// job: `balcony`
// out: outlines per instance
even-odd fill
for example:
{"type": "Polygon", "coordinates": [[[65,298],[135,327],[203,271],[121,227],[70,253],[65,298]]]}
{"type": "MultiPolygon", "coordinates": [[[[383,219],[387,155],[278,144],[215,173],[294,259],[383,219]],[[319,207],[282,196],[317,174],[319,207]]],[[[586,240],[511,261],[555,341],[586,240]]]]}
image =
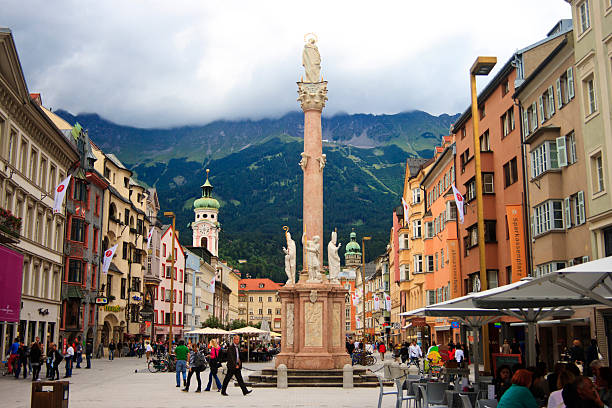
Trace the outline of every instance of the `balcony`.
{"type": "Polygon", "coordinates": [[[14,216],[10,211],[0,208],[0,243],[9,243],[13,244],[19,242],[20,232],[22,222],[21,218],[14,216]]]}

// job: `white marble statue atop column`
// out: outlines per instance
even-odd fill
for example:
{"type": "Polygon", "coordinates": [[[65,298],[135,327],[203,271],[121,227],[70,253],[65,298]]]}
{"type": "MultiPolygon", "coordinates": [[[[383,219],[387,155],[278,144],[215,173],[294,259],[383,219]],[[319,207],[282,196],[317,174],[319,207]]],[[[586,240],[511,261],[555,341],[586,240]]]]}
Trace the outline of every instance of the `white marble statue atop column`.
{"type": "Polygon", "coordinates": [[[316,38],[310,37],[306,43],[303,50],[302,59],[302,64],[305,70],[305,75],[306,77],[304,82],[309,83],[317,83],[321,82],[321,59],[316,42],[316,38]]]}
{"type": "Polygon", "coordinates": [[[320,253],[320,238],[317,234],[310,241],[306,237],[305,232],[302,237],[302,244],[306,250],[307,260],[307,264],[308,278],[307,282],[321,282],[322,280],[320,269],[319,255],[320,253]]]}
{"type": "Polygon", "coordinates": [[[331,239],[328,245],[328,256],[329,274],[329,278],[332,283],[339,283],[338,276],[340,272],[340,258],[338,254],[338,250],[341,245],[340,243],[336,244],[337,240],[337,231],[332,231],[331,235],[331,239]]]}
{"type": "Polygon", "coordinates": [[[295,284],[296,268],[296,246],[295,242],[291,237],[290,231],[286,230],[287,247],[283,247],[283,251],[285,254],[285,271],[287,275],[288,279],[286,284],[295,284]]]}

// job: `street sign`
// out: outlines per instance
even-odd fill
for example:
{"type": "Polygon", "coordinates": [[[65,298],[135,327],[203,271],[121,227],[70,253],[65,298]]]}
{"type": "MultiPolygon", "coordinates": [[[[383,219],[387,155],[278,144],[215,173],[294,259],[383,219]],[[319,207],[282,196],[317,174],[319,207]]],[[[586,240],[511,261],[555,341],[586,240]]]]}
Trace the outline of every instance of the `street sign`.
{"type": "Polygon", "coordinates": [[[452,321],[451,324],[451,328],[454,329],[458,329],[460,328],[460,324],[459,321],[452,321]]]}
{"type": "Polygon", "coordinates": [[[153,318],[154,312],[152,311],[144,310],[144,309],[139,312],[141,318],[146,321],[151,321],[153,318]]]}
{"type": "Polygon", "coordinates": [[[104,297],[96,297],[95,302],[98,305],[106,305],[108,302],[108,298],[104,297]]]}

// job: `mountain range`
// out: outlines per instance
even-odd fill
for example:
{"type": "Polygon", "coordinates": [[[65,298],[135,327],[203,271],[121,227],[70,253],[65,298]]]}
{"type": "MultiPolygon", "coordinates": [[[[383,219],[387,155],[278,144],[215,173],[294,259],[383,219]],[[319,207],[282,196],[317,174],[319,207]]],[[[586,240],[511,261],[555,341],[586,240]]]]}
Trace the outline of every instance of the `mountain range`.
{"type": "MultiPolygon", "coordinates": [[[[239,258],[248,261],[238,266],[242,272],[253,277],[269,277],[278,281],[284,281],[283,263],[284,225],[289,226],[297,243],[301,234],[302,194],[302,172],[298,164],[303,147],[303,114],[294,111],[277,119],[217,121],[201,126],[190,126],[168,129],[147,129],[118,125],[93,114],[74,115],[59,109],[56,113],[72,124],[77,122],[87,129],[92,140],[107,153],[114,153],[132,170],[139,181],[157,189],[162,211],[175,211],[182,244],[191,245],[191,230],[188,225],[193,219],[193,201],[201,195],[200,185],[206,180],[205,169],[210,168],[210,180],[214,187],[213,194],[221,204],[219,219],[222,225],[219,249],[220,257],[237,267],[239,258]]],[[[366,249],[366,261],[385,251],[391,226],[391,210],[400,205],[406,159],[431,158],[434,148],[459,115],[443,114],[437,117],[419,110],[391,115],[341,114],[322,119],[324,145],[322,151],[328,156],[324,174],[324,248],[334,227],[338,229],[339,242],[346,243],[353,227],[359,236],[370,235],[372,239],[366,249]]]]}

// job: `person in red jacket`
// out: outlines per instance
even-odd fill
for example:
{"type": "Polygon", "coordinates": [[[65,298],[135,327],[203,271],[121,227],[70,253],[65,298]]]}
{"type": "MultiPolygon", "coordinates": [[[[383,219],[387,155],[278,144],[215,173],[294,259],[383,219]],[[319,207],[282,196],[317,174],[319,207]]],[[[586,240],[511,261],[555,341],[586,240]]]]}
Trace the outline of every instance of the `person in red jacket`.
{"type": "Polygon", "coordinates": [[[379,346],[378,350],[381,355],[381,360],[384,361],[384,355],[386,351],[386,347],[383,341],[379,344],[379,346]]]}

